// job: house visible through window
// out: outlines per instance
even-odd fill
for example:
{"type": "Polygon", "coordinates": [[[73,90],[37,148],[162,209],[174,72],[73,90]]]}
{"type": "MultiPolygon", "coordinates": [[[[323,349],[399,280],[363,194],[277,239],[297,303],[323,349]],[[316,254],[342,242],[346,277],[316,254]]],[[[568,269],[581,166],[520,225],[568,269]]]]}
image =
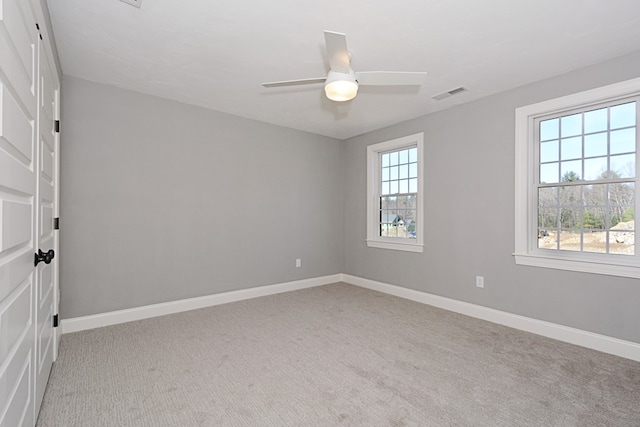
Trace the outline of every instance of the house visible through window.
{"type": "Polygon", "coordinates": [[[640,278],[640,253],[635,248],[635,214],[638,210],[638,181],[636,170],[639,142],[638,130],[640,95],[640,78],[516,109],[516,263],[527,265],[640,278]]]}
{"type": "Polygon", "coordinates": [[[421,217],[422,213],[421,180],[423,133],[368,146],[368,225],[367,240],[368,246],[382,248],[421,252],[422,246],[421,217]]]}

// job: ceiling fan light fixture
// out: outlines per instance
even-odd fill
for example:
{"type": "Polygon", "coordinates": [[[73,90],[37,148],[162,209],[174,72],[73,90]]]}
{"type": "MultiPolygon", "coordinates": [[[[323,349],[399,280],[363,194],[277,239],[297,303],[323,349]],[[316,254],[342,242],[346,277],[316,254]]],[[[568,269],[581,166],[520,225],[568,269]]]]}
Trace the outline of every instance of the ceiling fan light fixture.
{"type": "Polygon", "coordinates": [[[358,84],[355,78],[355,74],[352,70],[348,73],[343,73],[332,71],[330,71],[324,86],[326,97],[332,101],[343,102],[353,99],[356,95],[358,90],[358,84]]]}

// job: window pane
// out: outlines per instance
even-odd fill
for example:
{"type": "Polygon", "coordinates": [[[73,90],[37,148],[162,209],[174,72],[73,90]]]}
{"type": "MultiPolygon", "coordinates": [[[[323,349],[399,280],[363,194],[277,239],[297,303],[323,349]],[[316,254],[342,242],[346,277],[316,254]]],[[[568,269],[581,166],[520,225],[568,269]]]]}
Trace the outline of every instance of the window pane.
{"type": "Polygon", "coordinates": [[[394,237],[397,235],[396,230],[394,223],[396,222],[397,214],[395,209],[390,209],[386,210],[381,210],[381,217],[380,236],[390,236],[394,237]]]}
{"type": "Polygon", "coordinates": [[[408,163],[408,159],[409,155],[408,150],[403,150],[399,152],[399,162],[400,164],[404,164],[408,163]]]}
{"type": "Polygon", "coordinates": [[[584,202],[585,206],[594,206],[598,207],[605,206],[607,202],[608,198],[607,194],[607,184],[597,184],[593,185],[588,185],[584,186],[584,202]]]}
{"type": "Polygon", "coordinates": [[[610,253],[614,254],[618,254],[633,255],[635,251],[634,248],[634,243],[635,233],[632,231],[617,231],[611,233],[610,238],[610,253]]]}
{"type": "Polygon", "coordinates": [[[415,178],[413,178],[409,180],[409,193],[417,193],[418,191],[418,180],[415,178]]]}
{"type": "Polygon", "coordinates": [[[602,231],[586,231],[583,236],[583,252],[600,253],[606,253],[607,249],[606,238],[606,232],[602,231]]]}
{"type": "Polygon", "coordinates": [[[390,181],[390,185],[389,190],[390,194],[397,194],[398,192],[398,181],[396,180],[392,181],[390,181]]]}
{"type": "Polygon", "coordinates": [[[557,249],[557,232],[559,217],[558,201],[559,187],[549,187],[538,189],[538,228],[537,232],[538,236],[538,247],[545,249],[557,249]]]}
{"type": "Polygon", "coordinates": [[[584,186],[584,202],[585,206],[596,207],[602,207],[606,206],[608,196],[606,184],[598,184],[594,185],[588,185],[584,186]]]}
{"type": "Polygon", "coordinates": [[[558,199],[558,187],[548,187],[546,188],[540,188],[538,195],[538,205],[540,208],[557,207],[559,202],[558,199]]]}
{"type": "Polygon", "coordinates": [[[545,249],[552,249],[557,250],[557,242],[558,234],[557,230],[550,231],[548,228],[543,230],[538,230],[538,248],[545,249]]]}
{"type": "Polygon", "coordinates": [[[636,151],[636,128],[631,128],[615,131],[610,132],[610,153],[613,154],[627,153],[631,153],[636,151]]]}
{"type": "Polygon", "coordinates": [[[633,207],[635,204],[635,183],[617,183],[615,184],[609,184],[609,197],[611,212],[611,226],[613,227],[620,223],[626,223],[634,220],[634,211],[633,207]]]}
{"type": "MultiPolygon", "coordinates": [[[[584,209],[582,223],[585,230],[589,232],[602,231],[606,230],[606,216],[604,208],[598,208],[593,207],[584,209]]],[[[604,241],[605,236],[589,235],[589,238],[585,237],[585,241],[593,243],[591,244],[596,244],[597,240],[604,241]]]]}
{"type": "Polygon", "coordinates": [[[382,212],[381,221],[381,236],[390,237],[400,237],[405,238],[410,237],[407,228],[407,222],[406,217],[408,216],[407,211],[399,209],[390,209],[382,212]]]}
{"type": "Polygon", "coordinates": [[[397,205],[398,209],[405,209],[407,204],[407,196],[398,196],[397,199],[397,205]]]}
{"type": "Polygon", "coordinates": [[[579,230],[562,230],[559,234],[559,246],[560,250],[581,251],[581,239],[582,235],[579,230]]]}
{"type": "Polygon", "coordinates": [[[383,197],[382,200],[382,209],[395,209],[397,206],[397,197],[391,196],[387,197],[383,197]]]}
{"type": "Polygon", "coordinates": [[[558,208],[551,208],[549,209],[543,209],[539,210],[538,219],[538,225],[541,229],[545,229],[548,233],[548,230],[552,230],[557,228],[558,220],[558,208]]]}
{"type": "Polygon", "coordinates": [[[582,114],[573,114],[575,115],[565,116],[561,118],[561,134],[562,138],[579,135],[582,133],[582,114]]]}
{"type": "Polygon", "coordinates": [[[554,163],[544,164],[540,165],[540,183],[552,183],[559,182],[559,163],[554,163]]]}
{"type": "Polygon", "coordinates": [[[417,205],[416,204],[416,196],[414,195],[410,195],[408,196],[407,197],[407,207],[410,209],[415,209],[417,205]]]}
{"type": "Polygon", "coordinates": [[[390,194],[390,189],[389,182],[383,182],[381,186],[381,194],[384,195],[390,194]]]}
{"type": "Polygon", "coordinates": [[[416,210],[407,210],[406,213],[405,227],[406,229],[407,237],[416,239],[417,224],[416,217],[416,210]]]}
{"type": "Polygon", "coordinates": [[[398,164],[398,152],[391,152],[393,153],[389,153],[389,161],[391,166],[394,166],[398,164]]]}
{"type": "Polygon", "coordinates": [[[400,166],[399,167],[399,177],[400,179],[404,179],[408,178],[409,172],[409,166],[408,164],[404,164],[400,166]]]}
{"type": "Polygon", "coordinates": [[[382,167],[384,167],[389,166],[390,154],[386,153],[387,154],[382,154],[382,159],[381,164],[382,162],[382,167]]]}
{"type": "Polygon", "coordinates": [[[388,181],[389,179],[389,169],[388,167],[384,167],[383,169],[382,167],[382,181],[388,181]]]}
{"type": "Polygon", "coordinates": [[[584,161],[585,175],[585,180],[593,180],[600,179],[606,176],[607,166],[607,157],[597,157],[599,158],[587,159],[584,161]]]}
{"type": "Polygon", "coordinates": [[[565,207],[574,208],[582,205],[582,186],[567,186],[565,187],[560,187],[559,192],[559,203],[561,207],[565,207]]]}
{"type": "Polygon", "coordinates": [[[417,148],[411,148],[409,151],[409,161],[412,162],[417,162],[417,148]]]}
{"type": "MultiPolygon", "coordinates": [[[[583,226],[585,229],[600,230],[606,230],[606,215],[607,193],[606,185],[602,184],[585,186],[583,190],[584,211],[583,216],[583,226]]],[[[599,236],[591,236],[593,240],[599,236]]]]}
{"type": "Polygon", "coordinates": [[[611,230],[634,230],[633,207],[629,206],[624,206],[612,205],[610,208],[611,230]]]}
{"type": "MultiPolygon", "coordinates": [[[[558,156],[559,154],[559,144],[558,140],[554,140],[546,142],[540,144],[540,162],[543,163],[555,161],[559,160],[558,156]]],[[[605,147],[606,150],[606,144],[605,147]]]]}
{"type": "Polygon", "coordinates": [[[609,249],[611,253],[632,255],[634,252],[635,235],[634,230],[634,221],[629,218],[633,218],[633,208],[629,206],[612,205],[610,213],[612,227],[611,227],[609,235],[609,249]],[[622,221],[623,217],[628,221],[622,221]]]}
{"type": "Polygon", "coordinates": [[[399,193],[405,194],[409,192],[409,183],[407,179],[404,179],[399,181],[399,193]]]}
{"type": "Polygon", "coordinates": [[[611,210],[612,225],[610,233],[610,253],[625,254],[631,255],[635,253],[635,215],[634,211],[635,201],[635,183],[625,183],[623,184],[610,184],[609,189],[612,201],[611,210]]]}
{"type": "Polygon", "coordinates": [[[582,157],[582,137],[574,137],[570,138],[562,139],[561,144],[561,160],[576,159],[582,157]]]}
{"type": "Polygon", "coordinates": [[[608,121],[607,112],[607,108],[602,108],[600,109],[591,111],[584,113],[584,121],[585,133],[589,133],[605,131],[607,130],[608,121]]]}
{"type": "Polygon", "coordinates": [[[566,182],[572,182],[580,180],[582,175],[581,171],[582,167],[582,161],[578,160],[579,161],[569,161],[561,163],[561,181],[566,182]]]}
{"type": "Polygon", "coordinates": [[[584,136],[585,148],[585,157],[591,157],[607,155],[607,132],[590,135],[584,136]]]}
{"type": "Polygon", "coordinates": [[[631,178],[635,177],[635,154],[626,154],[628,155],[610,156],[610,173],[612,178],[631,178]]]}
{"type": "Polygon", "coordinates": [[[624,127],[633,126],[636,124],[636,105],[635,101],[630,103],[624,104],[616,106],[610,108],[610,125],[611,129],[615,129],[624,127]]]}
{"type": "Polygon", "coordinates": [[[394,166],[389,168],[389,179],[394,180],[398,179],[398,166],[394,166]]]}
{"type": "Polygon", "coordinates": [[[540,122],[540,140],[545,141],[553,139],[557,139],[559,136],[559,119],[555,119],[547,120],[540,122]]]}
{"type": "Polygon", "coordinates": [[[413,163],[409,164],[409,177],[413,178],[417,178],[418,174],[418,172],[417,163],[413,163]]]}

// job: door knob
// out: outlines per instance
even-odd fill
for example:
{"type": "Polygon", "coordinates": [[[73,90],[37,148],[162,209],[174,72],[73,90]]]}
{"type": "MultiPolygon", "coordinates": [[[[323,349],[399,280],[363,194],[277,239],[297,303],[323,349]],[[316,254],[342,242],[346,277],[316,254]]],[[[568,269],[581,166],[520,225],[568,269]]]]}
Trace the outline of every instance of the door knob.
{"type": "Polygon", "coordinates": [[[55,253],[53,249],[48,250],[50,251],[44,252],[39,249],[37,254],[36,252],[34,255],[34,266],[37,266],[39,262],[44,261],[46,265],[47,264],[50,264],[55,255],[55,253]]]}

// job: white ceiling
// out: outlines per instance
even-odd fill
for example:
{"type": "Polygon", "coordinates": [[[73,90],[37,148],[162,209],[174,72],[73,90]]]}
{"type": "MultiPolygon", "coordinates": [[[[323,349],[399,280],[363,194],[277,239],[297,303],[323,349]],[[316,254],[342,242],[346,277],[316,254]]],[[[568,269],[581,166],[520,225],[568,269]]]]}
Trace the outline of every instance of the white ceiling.
{"type": "Polygon", "coordinates": [[[640,0],[395,0],[333,0],[313,1],[287,0],[142,0],[140,9],[117,0],[48,0],[63,71],[67,75],[189,103],[240,116],[341,139],[346,138],[575,69],[640,50],[640,0]],[[322,85],[264,89],[261,82],[325,76],[329,69],[324,56],[324,29],[346,33],[354,71],[428,71],[427,82],[418,90],[408,87],[362,87],[346,112],[325,98],[322,85]],[[468,91],[441,101],[432,100],[433,96],[463,85],[468,91]]]}

